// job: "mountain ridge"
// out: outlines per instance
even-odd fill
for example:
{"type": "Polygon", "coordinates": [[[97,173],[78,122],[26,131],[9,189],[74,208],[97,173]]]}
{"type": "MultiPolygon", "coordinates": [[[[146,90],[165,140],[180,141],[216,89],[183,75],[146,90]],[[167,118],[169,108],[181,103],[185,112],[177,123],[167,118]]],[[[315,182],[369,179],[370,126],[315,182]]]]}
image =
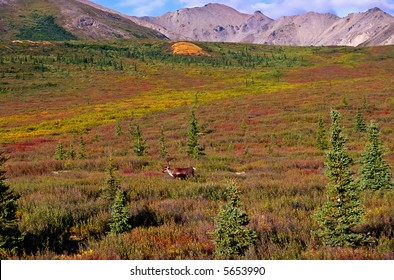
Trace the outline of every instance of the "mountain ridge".
{"type": "Polygon", "coordinates": [[[333,14],[312,12],[290,16],[283,16],[275,20],[270,18],[259,10],[251,14],[243,13],[223,4],[210,3],[200,7],[181,9],[155,17],[138,17],[125,15],[87,0],[0,0],[0,41],[20,39],[35,40],[105,39],[118,38],[157,38],[181,41],[235,42],[277,45],[308,46],[329,46],[333,45],[356,46],[389,45],[394,44],[394,17],[378,8],[373,8],[361,13],[352,13],[344,17],[339,17],[333,14]]]}
{"type": "Polygon", "coordinates": [[[153,23],[150,27],[164,34],[172,40],[178,40],[186,38],[190,40],[197,41],[242,42],[262,44],[303,46],[314,45],[343,45],[347,46],[370,45],[383,45],[394,44],[394,32],[392,26],[394,22],[394,17],[378,8],[373,8],[361,13],[352,13],[342,18],[333,14],[312,12],[291,16],[283,16],[274,21],[258,10],[253,14],[241,13],[223,4],[208,4],[202,7],[180,9],[174,12],[169,12],[161,16],[140,18],[142,26],[145,22],[153,23]],[[212,13],[216,16],[205,16],[212,13]]]}

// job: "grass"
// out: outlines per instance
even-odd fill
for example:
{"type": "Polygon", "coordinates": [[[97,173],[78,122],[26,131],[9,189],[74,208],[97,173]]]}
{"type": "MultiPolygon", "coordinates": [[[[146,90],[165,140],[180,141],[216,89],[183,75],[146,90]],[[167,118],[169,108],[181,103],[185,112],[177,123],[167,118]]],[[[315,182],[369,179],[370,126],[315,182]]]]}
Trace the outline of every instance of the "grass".
{"type": "Polygon", "coordinates": [[[258,242],[246,255],[245,259],[393,259],[393,192],[363,193],[363,202],[367,215],[360,230],[377,238],[376,245],[356,248],[334,248],[321,246],[312,232],[315,227],[313,215],[325,199],[324,153],[315,147],[315,136],[318,118],[322,115],[327,131],[329,127],[329,110],[335,108],[341,112],[344,131],[349,138],[347,145],[350,154],[356,163],[353,167],[355,179],[358,175],[360,154],[367,139],[367,135],[352,133],[357,110],[366,98],[365,121],[375,120],[379,125],[387,152],[385,159],[391,167],[394,162],[393,92],[392,69],[394,50],[393,46],[361,48],[329,47],[284,47],[215,43],[197,43],[209,56],[177,56],[172,54],[171,42],[151,40],[116,40],[55,43],[20,42],[0,44],[0,141],[3,149],[10,158],[7,164],[7,181],[20,196],[20,229],[27,233],[24,259],[213,259],[213,241],[209,234],[214,228],[214,218],[223,200],[223,190],[234,179],[242,193],[241,199],[251,220],[250,227],[258,233],[258,242]],[[132,230],[117,236],[109,234],[110,203],[102,197],[108,161],[111,156],[116,167],[115,175],[126,193],[132,230]],[[196,114],[201,133],[199,141],[205,148],[206,157],[193,159],[186,156],[186,134],[191,108],[197,94],[198,100],[196,114]],[[184,181],[173,180],[161,171],[166,162],[158,153],[161,127],[164,133],[173,166],[196,166],[196,178],[184,181]],[[56,161],[54,155],[59,140],[68,150],[72,142],[77,153],[81,134],[86,142],[86,159],[56,161]],[[128,126],[139,125],[149,147],[146,157],[135,157],[128,126]],[[120,123],[123,133],[119,136],[115,135],[115,121],[120,123]],[[347,102],[346,107],[341,103],[343,96],[347,102]]]}

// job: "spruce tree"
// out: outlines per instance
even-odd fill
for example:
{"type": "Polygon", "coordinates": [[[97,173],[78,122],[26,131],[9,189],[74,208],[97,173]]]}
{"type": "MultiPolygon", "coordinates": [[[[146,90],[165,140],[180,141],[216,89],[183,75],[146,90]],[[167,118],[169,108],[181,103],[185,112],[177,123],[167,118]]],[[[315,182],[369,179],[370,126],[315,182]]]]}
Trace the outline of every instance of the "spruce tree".
{"type": "Polygon", "coordinates": [[[241,209],[242,205],[239,196],[239,192],[234,182],[231,182],[225,191],[227,203],[221,206],[215,221],[215,229],[212,235],[214,237],[215,249],[215,255],[220,258],[233,259],[239,256],[244,256],[249,247],[256,241],[257,237],[256,233],[252,230],[245,227],[249,224],[249,219],[247,213],[241,209]]]}
{"type": "Polygon", "coordinates": [[[122,132],[122,129],[119,121],[116,121],[115,130],[115,134],[117,137],[121,136],[122,132]]]}
{"type": "Polygon", "coordinates": [[[56,147],[55,155],[55,159],[58,160],[64,160],[66,155],[66,151],[62,142],[59,142],[56,147]]]}
{"type": "Polygon", "coordinates": [[[140,129],[139,125],[137,124],[135,128],[134,137],[134,153],[138,156],[143,156],[148,148],[146,142],[143,138],[140,129]]]}
{"type": "Polygon", "coordinates": [[[103,190],[104,199],[111,200],[115,198],[117,192],[120,188],[118,180],[115,177],[115,173],[114,175],[115,170],[115,166],[114,166],[112,158],[111,159],[110,157],[109,162],[107,169],[107,176],[105,182],[105,187],[103,190]]]}
{"type": "Polygon", "coordinates": [[[323,120],[321,116],[320,116],[318,121],[316,137],[316,140],[318,148],[322,150],[326,150],[328,147],[328,145],[326,137],[326,131],[325,129],[323,120]]]}
{"type": "Polygon", "coordinates": [[[332,122],[330,132],[330,149],[327,153],[325,165],[326,169],[326,175],[329,179],[326,192],[327,199],[325,204],[318,211],[315,217],[319,227],[316,232],[317,235],[321,240],[324,245],[335,246],[358,246],[363,240],[363,236],[355,231],[356,227],[360,224],[363,214],[363,210],[361,206],[359,189],[352,179],[350,168],[353,160],[350,158],[344,145],[346,141],[345,137],[339,124],[340,113],[334,109],[331,113],[332,122]]]}
{"type": "Polygon", "coordinates": [[[78,157],[80,159],[86,159],[86,143],[83,138],[84,137],[80,136],[79,148],[78,157]]]}
{"type": "Polygon", "coordinates": [[[131,229],[131,225],[129,223],[129,216],[127,208],[126,198],[124,192],[120,190],[118,190],[112,207],[111,219],[110,220],[109,225],[111,233],[116,234],[122,233],[127,231],[131,229]]]}
{"type": "Polygon", "coordinates": [[[346,97],[344,96],[342,96],[341,102],[341,106],[344,107],[348,107],[348,103],[346,97]]]}
{"type": "Polygon", "coordinates": [[[17,201],[18,197],[13,191],[5,182],[5,177],[6,171],[2,168],[7,159],[0,150],[0,259],[7,255],[7,252],[16,253],[19,251],[22,239],[23,238],[18,229],[18,223],[16,214],[17,212],[17,201]]]}
{"type": "Polygon", "coordinates": [[[365,123],[364,117],[362,112],[359,108],[357,111],[356,118],[353,131],[358,132],[362,133],[363,132],[367,132],[367,127],[365,123]]]}
{"type": "Polygon", "coordinates": [[[195,158],[197,158],[202,155],[204,155],[204,148],[200,146],[198,142],[199,132],[198,123],[196,117],[195,118],[194,108],[192,109],[190,118],[188,131],[187,132],[187,154],[195,158]]]}
{"type": "Polygon", "coordinates": [[[69,149],[67,153],[68,154],[68,158],[71,160],[74,160],[75,158],[74,144],[72,143],[70,143],[70,145],[69,149]]]}
{"type": "Polygon", "coordinates": [[[368,107],[367,102],[367,99],[365,95],[363,97],[362,107],[365,111],[368,107]]]}
{"type": "Polygon", "coordinates": [[[361,186],[364,189],[370,189],[375,190],[388,188],[393,188],[394,186],[392,181],[391,170],[388,164],[384,160],[384,156],[385,150],[381,139],[379,130],[378,126],[375,122],[371,122],[368,131],[369,138],[365,148],[365,150],[362,154],[362,158],[361,162],[362,164],[360,180],[361,186]]]}
{"type": "Polygon", "coordinates": [[[160,147],[159,148],[159,153],[162,158],[164,158],[168,156],[169,154],[167,150],[167,144],[165,140],[165,137],[163,128],[161,128],[161,132],[159,140],[160,147]]]}

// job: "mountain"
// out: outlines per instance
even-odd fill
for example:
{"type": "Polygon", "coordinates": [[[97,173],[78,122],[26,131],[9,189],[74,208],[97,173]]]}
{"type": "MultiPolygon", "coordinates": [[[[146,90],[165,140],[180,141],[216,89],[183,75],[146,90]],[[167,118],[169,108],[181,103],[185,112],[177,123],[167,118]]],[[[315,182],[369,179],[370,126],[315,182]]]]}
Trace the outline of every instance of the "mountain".
{"type": "Polygon", "coordinates": [[[258,10],[252,14],[242,13],[232,8],[222,4],[208,4],[202,7],[180,9],[157,17],[141,17],[127,16],[86,0],[0,0],[0,41],[17,39],[38,40],[102,39],[119,38],[159,38],[175,40],[229,42],[241,42],[262,44],[304,46],[337,45],[356,46],[385,45],[394,44],[394,17],[375,7],[363,13],[353,13],[343,18],[328,13],[322,14],[313,12],[292,16],[283,16],[276,20],[271,19],[258,10]]]}
{"type": "Polygon", "coordinates": [[[394,22],[394,18],[390,15],[377,8],[373,8],[364,13],[354,13],[350,14],[346,17],[342,18],[337,21],[319,36],[321,37],[314,43],[320,45],[347,45],[354,46],[367,44],[370,42],[376,45],[394,44],[394,34],[393,30],[394,22]]]}
{"type": "Polygon", "coordinates": [[[287,16],[281,17],[267,26],[266,32],[255,38],[255,43],[271,44],[276,45],[292,45],[303,46],[314,45],[314,41],[330,26],[336,22],[339,18],[337,16],[330,14],[321,14],[313,12],[310,12],[305,14],[294,16],[287,16]]]}
{"type": "Polygon", "coordinates": [[[170,12],[158,17],[141,17],[139,24],[150,27],[164,34],[172,40],[213,41],[228,42],[245,42],[261,44],[306,46],[311,45],[345,45],[349,46],[368,45],[385,45],[394,43],[394,17],[377,8],[371,9],[363,13],[355,13],[342,18],[332,14],[322,14],[313,12],[292,16],[285,16],[275,20],[271,19],[258,11],[253,14],[241,13],[231,8],[221,4],[208,4],[202,7],[181,9],[174,12],[170,12]]]}
{"type": "Polygon", "coordinates": [[[175,12],[170,12],[158,17],[143,17],[142,20],[155,24],[151,27],[161,32],[171,39],[174,40],[186,39],[194,41],[208,41],[231,42],[253,42],[251,38],[265,26],[274,21],[259,12],[252,15],[241,13],[232,8],[222,4],[208,4],[202,7],[189,8],[178,10],[175,12]]]}
{"type": "Polygon", "coordinates": [[[58,40],[81,39],[99,39],[122,38],[166,38],[161,33],[146,27],[141,26],[137,24],[129,17],[121,14],[117,12],[84,0],[0,0],[0,40],[12,40],[16,39],[39,40],[58,40]]]}

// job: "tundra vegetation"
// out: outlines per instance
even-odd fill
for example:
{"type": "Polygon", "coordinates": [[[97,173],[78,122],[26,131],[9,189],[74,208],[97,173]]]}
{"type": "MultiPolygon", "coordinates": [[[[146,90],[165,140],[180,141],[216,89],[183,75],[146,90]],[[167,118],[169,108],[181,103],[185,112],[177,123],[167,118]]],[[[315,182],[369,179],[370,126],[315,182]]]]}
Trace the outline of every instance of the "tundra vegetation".
{"type": "Polygon", "coordinates": [[[1,235],[1,258],[14,259],[213,259],[222,257],[252,259],[394,259],[394,197],[391,174],[394,158],[394,82],[393,78],[394,46],[357,48],[337,47],[291,47],[222,43],[197,43],[204,52],[198,56],[172,54],[172,42],[142,39],[138,40],[44,42],[23,41],[0,43],[0,149],[9,160],[2,165],[1,181],[12,215],[4,220],[13,234],[1,235]],[[241,212],[248,219],[239,221],[248,236],[239,242],[241,250],[223,254],[212,233],[217,232],[226,201],[229,182],[236,183],[241,212]],[[338,126],[347,140],[336,146],[346,159],[341,186],[335,180],[333,143],[327,134],[332,109],[341,115],[338,126]],[[161,172],[168,154],[173,167],[196,167],[195,176],[187,180],[175,180],[161,172]],[[346,224],[331,224],[340,213],[339,203],[356,211],[354,217],[342,216],[346,224]],[[196,139],[198,144],[192,152],[188,144],[196,139]],[[359,129],[372,121],[367,132],[359,129]],[[371,177],[379,171],[383,178],[371,177]],[[193,105],[198,95],[198,106],[193,105]]]}

